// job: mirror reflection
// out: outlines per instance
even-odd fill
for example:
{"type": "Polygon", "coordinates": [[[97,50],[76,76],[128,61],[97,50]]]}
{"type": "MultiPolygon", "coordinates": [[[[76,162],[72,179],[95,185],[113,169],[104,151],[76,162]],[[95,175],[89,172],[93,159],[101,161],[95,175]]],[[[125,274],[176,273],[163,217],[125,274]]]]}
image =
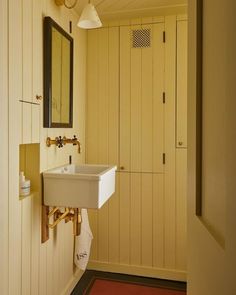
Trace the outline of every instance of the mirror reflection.
{"type": "Polygon", "coordinates": [[[73,93],[72,89],[73,85],[72,81],[73,77],[73,39],[49,17],[45,17],[44,37],[45,46],[44,49],[44,93],[45,100],[44,107],[44,127],[72,127],[72,97],[73,93]]]}

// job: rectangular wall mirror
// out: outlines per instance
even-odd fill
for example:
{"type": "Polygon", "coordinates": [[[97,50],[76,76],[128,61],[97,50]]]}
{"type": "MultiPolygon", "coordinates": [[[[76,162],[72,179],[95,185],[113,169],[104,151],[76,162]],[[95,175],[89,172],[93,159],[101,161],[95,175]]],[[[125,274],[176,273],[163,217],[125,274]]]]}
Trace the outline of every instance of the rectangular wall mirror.
{"type": "Polygon", "coordinates": [[[73,38],[66,32],[53,20],[49,17],[45,17],[44,20],[44,127],[51,128],[68,128],[72,127],[73,121],[73,38]]]}

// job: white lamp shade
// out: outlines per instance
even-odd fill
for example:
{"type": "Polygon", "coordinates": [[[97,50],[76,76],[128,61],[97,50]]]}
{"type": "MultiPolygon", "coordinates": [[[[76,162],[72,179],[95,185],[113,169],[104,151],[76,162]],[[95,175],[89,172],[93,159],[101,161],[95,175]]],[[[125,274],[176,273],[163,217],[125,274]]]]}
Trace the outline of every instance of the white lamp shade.
{"type": "Polygon", "coordinates": [[[95,8],[91,3],[88,3],[84,8],[81,15],[78,23],[77,26],[84,29],[89,29],[98,28],[102,26],[102,24],[95,8]]]}

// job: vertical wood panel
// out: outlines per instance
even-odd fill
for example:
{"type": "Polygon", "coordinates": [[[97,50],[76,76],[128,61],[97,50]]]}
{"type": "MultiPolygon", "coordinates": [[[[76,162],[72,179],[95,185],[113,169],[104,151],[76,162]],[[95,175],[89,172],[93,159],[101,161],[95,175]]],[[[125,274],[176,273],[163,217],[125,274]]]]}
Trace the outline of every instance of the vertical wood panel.
{"type": "MultiPolygon", "coordinates": [[[[177,99],[176,112],[177,112],[176,123],[176,147],[187,147],[187,21],[178,21],[177,24],[177,91],[176,95],[177,99]]],[[[186,230],[187,219],[186,214],[187,210],[186,206],[187,200],[187,149],[176,149],[176,268],[181,269],[186,269],[186,230]]]]}
{"type": "Polygon", "coordinates": [[[30,143],[31,143],[32,133],[32,124],[31,126],[32,120],[32,108],[31,104],[26,103],[22,103],[23,105],[23,118],[22,116],[23,123],[22,125],[23,129],[22,138],[23,144],[30,143]]]}
{"type": "Polygon", "coordinates": [[[93,260],[98,260],[98,217],[97,210],[93,209],[92,209],[88,211],[89,215],[89,221],[91,229],[93,236],[93,238],[91,246],[91,250],[90,259],[93,260]]]}
{"type": "Polygon", "coordinates": [[[109,223],[108,225],[109,217],[109,207],[108,203],[105,203],[102,208],[99,209],[98,214],[98,256],[99,260],[104,261],[108,261],[109,253],[108,254],[109,244],[108,246],[109,240],[109,223]]]}
{"type": "Polygon", "coordinates": [[[65,230],[64,241],[65,246],[64,249],[65,251],[63,256],[64,260],[64,269],[63,274],[64,278],[64,282],[63,286],[66,286],[73,275],[73,266],[74,268],[73,259],[73,246],[74,240],[72,227],[72,223],[70,222],[65,224],[64,225],[64,232],[65,230]]]}
{"type": "Polygon", "coordinates": [[[129,264],[130,262],[130,173],[120,173],[120,263],[123,264],[129,264]]]}
{"type": "MultiPolygon", "coordinates": [[[[87,162],[91,163],[95,162],[117,164],[119,156],[118,151],[118,140],[119,122],[118,118],[119,102],[119,52],[119,32],[118,28],[105,28],[101,30],[89,33],[89,37],[88,41],[92,48],[88,50],[88,69],[93,68],[93,75],[88,71],[88,106],[87,110],[88,134],[88,145],[87,162]],[[94,72],[94,64],[96,69],[94,72]]],[[[90,212],[90,218],[94,235],[91,257],[97,256],[101,259],[108,261],[109,257],[108,252],[109,238],[109,233],[115,236],[109,229],[109,205],[105,204],[99,211],[90,212]]]]}
{"type": "Polygon", "coordinates": [[[176,96],[177,100],[176,111],[177,116],[176,117],[176,147],[187,147],[187,21],[178,21],[177,24],[177,78],[177,91],[176,96]]]}
{"type": "MultiPolygon", "coordinates": [[[[87,133],[86,140],[87,144],[86,151],[86,159],[88,163],[94,163],[98,162],[98,152],[97,145],[99,133],[97,128],[98,124],[98,97],[97,93],[98,85],[98,32],[94,30],[88,32],[88,62],[87,66],[88,70],[87,76],[88,80],[88,85],[87,89],[88,93],[87,112],[87,133]]],[[[93,234],[93,240],[92,242],[90,258],[97,261],[98,255],[98,242],[97,219],[97,210],[89,210],[89,220],[90,224],[93,234]]]]}
{"type": "Polygon", "coordinates": [[[39,255],[41,239],[40,238],[40,224],[41,220],[40,211],[41,202],[39,193],[35,193],[32,198],[31,211],[32,209],[31,220],[31,225],[32,223],[31,230],[31,282],[31,290],[30,294],[33,295],[38,295],[39,293],[39,255]]]}
{"type": "Polygon", "coordinates": [[[32,143],[36,143],[40,142],[40,107],[37,105],[32,105],[31,111],[32,113],[32,117],[31,134],[31,141],[32,143]]]}
{"type": "Polygon", "coordinates": [[[108,48],[109,41],[108,28],[105,28],[98,31],[98,38],[99,36],[98,43],[98,92],[99,98],[98,110],[99,114],[98,125],[98,133],[99,131],[98,143],[99,163],[108,163],[108,122],[109,115],[108,117],[109,103],[109,91],[108,93],[109,87],[108,81],[109,69],[109,62],[108,58],[109,46],[108,48]]]}
{"type": "Polygon", "coordinates": [[[162,154],[164,151],[164,106],[163,102],[164,80],[164,76],[165,46],[163,42],[163,38],[164,24],[160,23],[161,24],[153,24],[153,44],[152,42],[153,49],[153,77],[152,75],[153,83],[153,135],[152,133],[153,139],[153,172],[163,172],[162,154]]]}
{"type": "Polygon", "coordinates": [[[109,114],[108,135],[109,144],[108,159],[108,164],[114,164],[119,165],[119,30],[116,26],[112,28],[109,28],[109,42],[108,46],[109,52],[108,51],[109,73],[108,77],[109,97],[109,108],[108,110],[109,114]]]}
{"type": "Polygon", "coordinates": [[[55,273],[53,273],[54,268],[53,267],[53,256],[55,249],[54,251],[53,242],[53,231],[50,230],[49,233],[49,240],[47,241],[46,258],[46,269],[43,270],[46,271],[46,294],[53,294],[53,286],[54,280],[53,282],[53,277],[55,273]]]}
{"type": "MultiPolygon", "coordinates": [[[[53,238],[53,251],[51,254],[53,258],[52,270],[53,294],[58,294],[60,291],[60,278],[61,280],[60,275],[60,256],[62,253],[60,252],[61,248],[59,243],[61,242],[64,243],[59,238],[60,235],[63,230],[63,223],[59,224],[53,231],[52,240],[53,238]]],[[[65,265],[61,265],[64,269],[65,271],[65,265]]],[[[63,283],[64,283],[65,278],[63,278],[63,283]]]]}
{"type": "Polygon", "coordinates": [[[165,175],[165,236],[165,267],[171,269],[175,269],[175,262],[176,234],[175,230],[176,214],[175,184],[175,80],[176,48],[176,16],[167,16],[165,19],[165,26],[166,36],[168,36],[168,41],[165,46],[165,79],[166,99],[167,99],[165,107],[165,150],[166,154],[165,175]]]}
{"type": "Polygon", "coordinates": [[[115,194],[113,195],[109,201],[109,262],[112,263],[119,263],[119,240],[120,228],[119,219],[120,213],[119,204],[120,200],[119,197],[120,179],[120,175],[118,171],[116,174],[116,183],[115,194]]]}
{"type": "Polygon", "coordinates": [[[32,237],[31,224],[32,219],[31,214],[31,201],[32,203],[31,197],[27,197],[21,201],[22,203],[22,259],[21,275],[22,277],[22,288],[21,293],[25,295],[31,295],[31,241],[32,237]]]}
{"type": "MultiPolygon", "coordinates": [[[[139,48],[132,48],[130,52],[131,57],[130,66],[131,75],[130,88],[131,93],[130,94],[131,105],[130,110],[130,141],[131,139],[130,148],[131,151],[130,156],[130,160],[131,164],[130,169],[132,171],[141,172],[141,135],[140,133],[142,121],[141,117],[142,109],[142,54],[142,50],[139,48]]],[[[140,26],[131,26],[129,31],[140,29],[140,26]]]]}
{"type": "MultiPolygon", "coordinates": [[[[47,294],[47,275],[46,266],[47,268],[46,259],[47,243],[42,244],[41,241],[41,226],[40,228],[40,237],[39,254],[38,252],[39,258],[39,274],[38,278],[39,282],[38,287],[38,293],[39,295],[43,295],[47,294]]],[[[48,167],[48,159],[47,148],[44,144],[40,144],[40,172],[46,170],[48,167]]],[[[44,129],[40,128],[40,143],[44,142],[44,141],[47,135],[48,137],[47,129],[44,129]]],[[[42,17],[42,23],[43,21],[43,15],[47,15],[46,6],[46,0],[41,0],[41,2],[42,8],[40,12],[42,17]]],[[[43,104],[41,104],[41,114],[40,119],[41,117],[41,122],[43,122],[43,104]]],[[[40,221],[42,217],[42,208],[40,205],[40,221]]],[[[42,203],[41,196],[42,192],[42,188],[39,190],[40,194],[40,200],[42,203]]],[[[41,51],[43,52],[43,47],[41,47],[41,51]]],[[[41,68],[41,73],[43,72],[43,68],[41,68]]],[[[44,26],[41,26],[41,30],[43,31],[42,27],[44,26]]],[[[35,59],[35,54],[34,56],[34,61],[35,59]]],[[[43,61],[42,59],[42,63],[43,65],[43,61]]]]}
{"type": "MultiPolygon", "coordinates": [[[[39,95],[43,95],[43,85],[42,81],[43,75],[42,76],[43,66],[43,27],[42,23],[43,23],[42,13],[43,1],[33,0],[32,3],[32,28],[33,32],[32,41],[32,101],[37,103],[41,103],[43,106],[43,102],[37,101],[36,96],[39,95]]],[[[32,135],[31,139],[32,143],[40,142],[40,123],[44,121],[40,121],[40,106],[32,105],[32,129],[31,131],[32,135]]]]}
{"type": "MultiPolygon", "coordinates": [[[[142,125],[141,129],[142,147],[142,172],[152,172],[153,168],[153,136],[152,138],[153,132],[153,89],[152,85],[153,79],[152,80],[153,70],[153,51],[152,47],[142,48],[142,101],[141,105],[142,113],[142,125]]],[[[152,36],[152,31],[151,26],[142,26],[143,29],[150,29],[152,36]]]]}
{"type": "Polygon", "coordinates": [[[65,266],[64,262],[65,258],[65,250],[64,252],[65,244],[65,229],[63,225],[64,224],[60,224],[58,228],[57,235],[57,243],[59,256],[58,260],[59,266],[59,275],[58,273],[59,281],[59,290],[63,290],[62,289],[66,282],[65,283],[65,278],[64,274],[65,270],[65,266]]]}
{"type": "MultiPolygon", "coordinates": [[[[98,86],[99,84],[98,91],[99,99],[98,110],[99,114],[98,127],[99,138],[98,139],[98,151],[99,155],[98,160],[99,163],[104,164],[108,163],[109,139],[109,126],[108,128],[109,120],[109,60],[108,58],[109,54],[109,32],[107,27],[103,29],[99,30],[98,35],[99,39],[98,40],[98,86]]],[[[108,243],[109,235],[108,228],[108,213],[109,207],[107,203],[98,211],[98,258],[104,261],[108,261],[108,243]]]]}
{"type": "Polygon", "coordinates": [[[162,174],[154,174],[153,177],[153,266],[155,267],[164,268],[164,229],[165,224],[164,223],[164,214],[165,210],[164,205],[164,175],[162,174]]]}
{"type": "MultiPolygon", "coordinates": [[[[33,53],[32,47],[33,43],[32,36],[33,38],[33,26],[32,19],[33,21],[32,6],[32,0],[22,0],[22,12],[23,36],[22,34],[23,53],[22,57],[23,61],[23,88],[22,99],[28,101],[32,101],[32,87],[33,83],[32,79],[33,75],[32,69],[33,69],[32,65],[33,57],[32,53],[33,53]]],[[[25,116],[24,112],[23,115],[25,116]]],[[[28,116],[28,114],[25,115],[28,116]]]]}
{"type": "Polygon", "coordinates": [[[86,150],[86,159],[88,163],[98,163],[98,140],[99,136],[98,127],[98,104],[99,106],[98,97],[98,30],[93,30],[88,32],[88,62],[87,67],[88,71],[87,74],[88,82],[87,91],[88,95],[87,108],[87,127],[86,132],[87,130],[86,141],[87,145],[86,150]]]}
{"type": "MultiPolygon", "coordinates": [[[[86,150],[86,159],[87,163],[98,163],[98,148],[97,146],[99,134],[98,129],[98,103],[99,105],[98,98],[98,30],[92,30],[88,32],[88,45],[87,78],[87,84],[88,82],[87,91],[88,95],[87,102],[87,108],[86,113],[87,117],[86,142],[87,143],[86,150]]],[[[93,238],[91,248],[90,259],[94,260],[98,260],[98,215],[97,210],[90,210],[88,211],[90,226],[93,234],[93,238]]]]}
{"type": "Polygon", "coordinates": [[[131,92],[130,77],[131,73],[130,72],[130,27],[120,27],[120,144],[119,148],[120,154],[120,166],[123,166],[125,170],[130,171],[130,113],[131,109],[130,102],[130,90],[131,92]]]}
{"type": "Polygon", "coordinates": [[[40,254],[39,267],[39,295],[43,295],[47,294],[47,273],[46,269],[47,267],[46,258],[47,244],[42,244],[40,245],[40,249],[39,256],[40,254]]]}
{"type": "Polygon", "coordinates": [[[186,208],[187,200],[187,149],[177,149],[176,154],[176,268],[182,270],[186,269],[186,236],[187,230],[186,226],[187,224],[187,206],[186,208]]]}
{"type": "MultiPolygon", "coordinates": [[[[32,33],[33,25],[32,21],[33,17],[32,12],[32,0],[22,0],[22,24],[23,28],[22,33],[22,75],[22,95],[21,99],[31,102],[32,101],[33,71],[32,73],[33,67],[33,54],[32,56],[33,51],[32,44],[33,46],[32,37],[33,37],[32,33]]],[[[32,121],[32,106],[29,104],[23,104],[23,110],[22,114],[23,124],[22,126],[23,130],[22,136],[23,143],[31,143],[32,133],[31,127],[32,121]]]]}
{"type": "Polygon", "coordinates": [[[9,248],[8,239],[9,235],[8,228],[9,224],[8,223],[9,218],[8,207],[8,173],[9,175],[8,166],[8,136],[9,138],[8,129],[8,0],[2,0],[0,6],[0,65],[1,63],[0,72],[0,117],[1,135],[1,139],[4,144],[1,144],[0,149],[0,164],[1,168],[0,177],[1,192],[0,203],[0,207],[2,212],[0,216],[0,251],[1,255],[0,274],[0,280],[1,292],[4,294],[9,294],[8,283],[9,267],[8,262],[9,248]]]}
{"type": "Polygon", "coordinates": [[[142,248],[141,241],[142,225],[141,227],[142,219],[142,209],[141,204],[142,206],[141,193],[141,173],[131,173],[130,196],[130,251],[130,263],[134,265],[140,265],[141,263],[141,254],[142,248]]]}
{"type": "Polygon", "coordinates": [[[22,94],[22,14],[22,1],[17,1],[10,0],[9,2],[9,277],[14,284],[9,284],[9,294],[15,294],[13,295],[21,294],[21,205],[19,199],[19,156],[20,130],[20,121],[21,103],[18,102],[22,94]],[[16,32],[16,27],[17,29],[17,35],[16,32]]]}
{"type": "Polygon", "coordinates": [[[142,173],[141,185],[142,187],[142,199],[141,203],[142,217],[142,224],[141,228],[142,234],[142,250],[141,257],[142,265],[144,266],[148,266],[152,267],[153,245],[153,210],[152,212],[153,204],[153,190],[152,192],[153,183],[152,174],[148,173],[142,173]]]}
{"type": "Polygon", "coordinates": [[[33,86],[33,98],[32,96],[33,102],[38,102],[36,99],[36,95],[43,95],[43,88],[42,90],[43,85],[42,81],[43,75],[42,77],[43,63],[43,37],[42,39],[43,33],[43,14],[42,16],[43,1],[36,0],[32,0],[33,10],[32,14],[33,20],[33,25],[32,23],[33,30],[32,45],[33,53],[32,51],[33,57],[32,56],[33,60],[32,59],[33,67],[33,82],[32,80],[33,86]]]}

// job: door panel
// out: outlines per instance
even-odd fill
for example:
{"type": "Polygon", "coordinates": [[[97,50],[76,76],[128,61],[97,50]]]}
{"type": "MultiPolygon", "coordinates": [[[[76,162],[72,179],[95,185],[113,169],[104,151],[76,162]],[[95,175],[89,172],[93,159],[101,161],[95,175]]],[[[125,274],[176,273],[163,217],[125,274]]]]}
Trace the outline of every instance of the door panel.
{"type": "MultiPolygon", "coordinates": [[[[202,146],[203,164],[202,186],[203,206],[202,217],[195,216],[196,189],[196,168],[196,70],[196,0],[189,0],[188,51],[189,55],[188,70],[189,75],[188,90],[188,254],[188,269],[189,273],[188,290],[188,295],[229,294],[236,294],[234,266],[231,271],[226,272],[226,258],[230,261],[235,257],[235,253],[228,252],[235,240],[235,211],[228,216],[225,209],[230,199],[235,205],[235,189],[232,195],[227,193],[226,180],[228,170],[226,165],[231,165],[226,160],[228,156],[227,151],[234,142],[230,129],[235,131],[235,112],[231,118],[230,111],[226,112],[227,107],[235,103],[235,93],[232,86],[228,93],[229,80],[233,79],[235,85],[235,51],[230,54],[231,46],[235,40],[234,32],[235,20],[233,13],[235,6],[234,1],[225,2],[212,0],[204,1],[203,26],[203,119],[203,142],[202,146]],[[228,27],[230,17],[234,24],[228,27]],[[232,118],[234,123],[230,127],[228,124],[232,118]],[[234,64],[233,73],[230,68],[231,63],[234,64]],[[225,225],[227,218],[232,220],[225,225]],[[228,279],[234,272],[234,278],[228,279]],[[227,235],[227,231],[232,234],[227,235]]],[[[229,182],[235,183],[235,172],[228,174],[229,182]]],[[[229,157],[235,157],[234,151],[229,157]]]]}
{"type": "Polygon", "coordinates": [[[160,23],[151,25],[140,25],[121,27],[120,36],[120,70],[120,135],[120,165],[125,171],[138,172],[154,172],[158,173],[163,172],[162,154],[164,150],[164,109],[163,105],[164,73],[164,44],[162,39],[164,28],[164,24],[160,23]],[[147,41],[147,37],[143,37],[147,32],[151,39],[147,41]]]}
{"type": "Polygon", "coordinates": [[[161,23],[138,25],[136,20],[132,26],[106,27],[88,32],[88,93],[87,116],[87,163],[101,163],[120,164],[116,177],[116,191],[107,204],[97,212],[90,210],[89,214],[91,227],[94,235],[89,268],[148,276],[185,280],[184,258],[185,254],[185,233],[182,226],[183,200],[181,192],[177,194],[176,190],[183,179],[179,177],[176,181],[175,113],[176,27],[176,16],[166,17],[166,23],[161,23]],[[163,40],[163,32],[165,28],[170,40],[165,44],[163,40]],[[168,94],[166,104],[162,101],[164,89],[168,94]],[[163,154],[166,148],[167,162],[163,166],[163,154]],[[138,34],[150,34],[149,41],[138,34]],[[139,36],[133,44],[133,32],[139,36]],[[176,240],[177,236],[183,239],[179,244],[176,240]],[[166,57],[166,50],[170,56],[166,57]],[[167,70],[163,69],[167,63],[167,70]]]}
{"type": "Polygon", "coordinates": [[[186,85],[187,77],[187,21],[182,20],[177,22],[177,78],[176,76],[177,82],[177,89],[176,98],[177,102],[176,107],[176,147],[183,148],[187,148],[187,83],[186,85]]]}

